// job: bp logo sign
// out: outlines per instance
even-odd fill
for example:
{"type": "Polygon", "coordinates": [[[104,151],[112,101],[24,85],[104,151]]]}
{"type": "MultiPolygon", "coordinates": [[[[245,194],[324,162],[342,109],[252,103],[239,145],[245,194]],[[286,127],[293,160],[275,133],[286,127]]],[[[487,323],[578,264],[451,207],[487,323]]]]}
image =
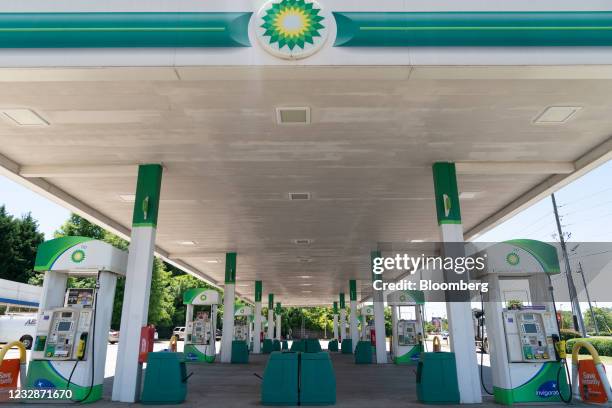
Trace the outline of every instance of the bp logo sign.
{"type": "Polygon", "coordinates": [[[201,294],[199,298],[201,301],[206,301],[207,297],[205,294],[201,294]]]}
{"type": "Polygon", "coordinates": [[[510,252],[506,257],[506,261],[509,265],[514,266],[518,265],[520,261],[520,258],[518,254],[514,252],[510,252]]]}
{"type": "Polygon", "coordinates": [[[324,44],[329,33],[326,25],[331,19],[326,16],[322,8],[316,1],[304,0],[273,0],[266,3],[257,14],[256,27],[256,35],[263,47],[269,52],[278,57],[288,59],[298,59],[307,57],[318,51],[324,44]]]}
{"type": "Polygon", "coordinates": [[[84,251],[79,249],[80,250],[75,250],[71,255],[71,260],[75,263],[80,263],[84,260],[86,256],[84,251]]]}

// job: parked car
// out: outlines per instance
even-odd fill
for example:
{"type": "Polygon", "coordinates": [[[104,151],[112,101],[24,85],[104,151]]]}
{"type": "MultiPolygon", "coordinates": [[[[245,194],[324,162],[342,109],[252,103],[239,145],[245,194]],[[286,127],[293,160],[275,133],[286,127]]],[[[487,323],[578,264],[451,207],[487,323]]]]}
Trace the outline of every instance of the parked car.
{"type": "Polygon", "coordinates": [[[11,314],[0,316],[0,343],[6,343],[18,340],[23,343],[26,349],[30,349],[32,346],[36,331],[36,314],[11,314]]]}
{"type": "MultiPolygon", "coordinates": [[[[119,342],[119,336],[120,332],[115,330],[110,330],[109,333],[108,338],[108,342],[111,344],[115,344],[119,342]]],[[[154,334],[154,339],[156,342],[159,338],[159,336],[157,330],[156,330],[154,334]]]]}
{"type": "Polygon", "coordinates": [[[114,344],[118,342],[119,340],[119,336],[120,332],[115,330],[110,330],[109,333],[108,337],[108,341],[110,344],[114,344]]]}
{"type": "Polygon", "coordinates": [[[185,340],[185,327],[183,326],[179,327],[175,327],[173,331],[173,335],[177,337],[178,340],[185,340]]]}
{"type": "Polygon", "coordinates": [[[447,340],[449,337],[449,332],[447,331],[443,331],[441,334],[443,340],[447,340]]]}

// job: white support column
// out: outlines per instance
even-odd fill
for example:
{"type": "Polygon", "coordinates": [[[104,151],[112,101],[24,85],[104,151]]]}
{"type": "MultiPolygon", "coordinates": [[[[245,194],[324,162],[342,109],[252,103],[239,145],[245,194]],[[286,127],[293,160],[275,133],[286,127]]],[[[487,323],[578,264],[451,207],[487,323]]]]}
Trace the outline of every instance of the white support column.
{"type": "Polygon", "coordinates": [[[346,333],[346,314],[345,295],[344,293],[340,293],[339,297],[340,303],[340,321],[339,325],[340,329],[339,338],[341,340],[345,340],[343,339],[347,338],[346,333]]]}
{"type": "Polygon", "coordinates": [[[356,280],[350,280],[349,283],[350,307],[349,328],[350,332],[350,336],[352,343],[352,350],[354,354],[356,347],[359,340],[358,326],[357,313],[357,289],[356,280]]]}
{"type": "Polygon", "coordinates": [[[398,340],[397,325],[398,319],[400,312],[400,306],[391,305],[391,318],[392,332],[391,351],[391,355],[393,358],[393,362],[395,357],[398,357],[397,351],[398,347],[398,340]]]}
{"type": "Polygon", "coordinates": [[[262,281],[255,281],[255,308],[254,323],[253,346],[253,354],[261,354],[261,347],[260,334],[262,330],[261,324],[262,322],[262,307],[261,303],[262,293],[262,281]]]}
{"type": "MultiPolygon", "coordinates": [[[[386,364],[387,362],[386,340],[384,316],[384,290],[373,290],[373,301],[374,321],[376,345],[376,360],[377,364],[386,364]]],[[[383,275],[376,275],[372,273],[372,280],[380,280],[382,283],[383,275]]],[[[381,256],[380,251],[373,251],[371,255],[372,258],[381,256]]]]}
{"type": "MultiPolygon", "coordinates": [[[[482,401],[479,372],[476,354],[474,348],[474,332],[471,305],[468,298],[462,301],[447,301],[447,316],[449,323],[449,334],[451,350],[455,353],[458,383],[461,403],[481,403],[482,401]]],[[[463,250],[463,247],[451,243],[464,243],[455,167],[453,163],[444,163],[440,162],[433,165],[434,185],[438,222],[440,226],[441,242],[451,244],[443,247],[443,256],[462,256],[456,251],[463,250]]],[[[459,274],[453,277],[454,271],[448,271],[445,275],[445,280],[460,278],[459,274]]]]}
{"type": "Polygon", "coordinates": [[[137,185],[125,285],[121,319],[119,344],[116,363],[115,376],[113,383],[112,400],[122,402],[136,402],[140,396],[141,365],[138,361],[141,327],[147,325],[151,278],[154,259],[155,240],[162,172],[162,167],[157,164],[139,165],[137,185]]]}
{"type": "Polygon", "coordinates": [[[337,302],[333,302],[333,338],[337,340],[338,340],[338,333],[339,335],[338,328],[338,304],[337,302]]]}
{"type": "Polygon", "coordinates": [[[274,319],[274,296],[273,294],[269,294],[268,305],[268,324],[267,339],[272,340],[274,339],[274,326],[275,328],[274,319]]]}
{"type": "Polygon", "coordinates": [[[234,317],[235,309],[234,305],[235,299],[236,260],[236,253],[227,253],[226,256],[225,282],[223,303],[224,307],[222,336],[220,357],[222,363],[230,363],[232,356],[232,343],[234,335],[234,317]]]}
{"type": "Polygon", "coordinates": [[[279,302],[276,307],[276,325],[275,329],[276,336],[276,340],[281,340],[282,329],[281,314],[281,303],[279,302]]]}

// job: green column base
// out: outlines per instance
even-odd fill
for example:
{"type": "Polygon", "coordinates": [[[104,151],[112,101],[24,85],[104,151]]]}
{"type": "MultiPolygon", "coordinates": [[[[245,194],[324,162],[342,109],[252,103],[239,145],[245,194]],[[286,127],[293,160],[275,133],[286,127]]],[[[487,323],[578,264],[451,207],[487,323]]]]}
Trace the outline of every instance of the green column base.
{"type": "Polygon", "coordinates": [[[281,351],[281,345],[279,340],[274,340],[273,343],[273,351],[281,351]]]}
{"type": "Polygon", "coordinates": [[[167,352],[154,352],[148,354],[147,366],[141,398],[142,404],[181,404],[186,398],[187,390],[185,358],[183,353],[167,352]]]}
{"type": "Polygon", "coordinates": [[[291,346],[290,351],[295,352],[305,352],[306,348],[306,345],[304,340],[302,339],[298,340],[295,340],[293,341],[291,346]]]}
{"type": "Polygon", "coordinates": [[[341,350],[342,354],[351,354],[353,353],[352,344],[352,339],[343,339],[341,343],[341,350]]]}
{"type": "Polygon", "coordinates": [[[355,351],[355,364],[371,364],[373,359],[372,345],[370,341],[359,341],[356,346],[355,351]]]}
{"type": "Polygon", "coordinates": [[[298,353],[289,353],[273,352],[270,356],[263,375],[263,380],[261,388],[261,401],[263,405],[273,405],[294,406],[298,404],[298,353]]]}
{"type": "Polygon", "coordinates": [[[248,346],[246,342],[247,341],[236,340],[232,341],[232,345],[231,364],[245,364],[249,363],[249,353],[248,346]]]}
{"type": "Polygon", "coordinates": [[[338,342],[335,338],[334,340],[329,341],[328,346],[328,351],[338,352],[339,350],[338,346],[338,342]]]}
{"type": "Polygon", "coordinates": [[[262,349],[262,353],[264,354],[268,354],[272,353],[273,349],[273,341],[270,339],[264,339],[262,349]]]}
{"type": "Polygon", "coordinates": [[[336,382],[333,367],[328,353],[324,352],[316,353],[301,353],[300,376],[300,388],[299,393],[300,405],[334,405],[336,402],[336,382]]]}
{"type": "Polygon", "coordinates": [[[442,404],[459,404],[460,400],[458,385],[456,366],[455,354],[451,352],[421,353],[421,358],[418,364],[416,381],[417,383],[417,398],[421,403],[442,404]]]}

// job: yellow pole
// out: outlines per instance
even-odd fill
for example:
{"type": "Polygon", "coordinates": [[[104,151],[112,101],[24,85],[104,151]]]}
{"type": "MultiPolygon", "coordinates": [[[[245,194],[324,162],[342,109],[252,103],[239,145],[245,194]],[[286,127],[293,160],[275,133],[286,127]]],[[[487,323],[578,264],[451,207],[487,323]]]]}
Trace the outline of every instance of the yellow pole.
{"type": "Polygon", "coordinates": [[[8,351],[14,347],[18,348],[20,352],[20,373],[19,378],[21,387],[24,388],[25,386],[25,379],[27,359],[26,349],[22,342],[14,341],[7,344],[0,349],[0,363],[1,363],[8,351]]]}
{"type": "Polygon", "coordinates": [[[608,400],[608,405],[612,405],[612,391],[602,363],[597,351],[593,346],[593,345],[586,341],[581,340],[575,342],[572,351],[572,379],[573,393],[574,397],[578,397],[579,393],[578,367],[579,355],[580,349],[585,348],[590,353],[606,393],[608,400]]]}

